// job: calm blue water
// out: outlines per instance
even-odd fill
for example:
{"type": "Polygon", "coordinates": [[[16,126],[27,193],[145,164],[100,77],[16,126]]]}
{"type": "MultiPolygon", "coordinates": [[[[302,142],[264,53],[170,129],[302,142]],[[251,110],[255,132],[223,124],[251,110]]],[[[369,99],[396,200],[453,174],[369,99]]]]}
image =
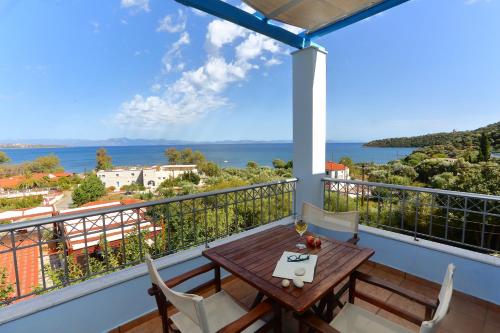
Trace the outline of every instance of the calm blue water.
{"type": "MultiPolygon", "coordinates": [[[[223,167],[244,167],[250,159],[261,165],[272,166],[272,160],[278,158],[286,161],[292,159],[292,143],[262,143],[260,144],[208,144],[174,145],[178,149],[189,147],[195,150],[199,150],[210,160],[223,167]]],[[[66,171],[75,172],[82,172],[93,169],[95,165],[95,154],[98,147],[70,147],[64,148],[11,149],[4,149],[11,159],[11,163],[19,163],[29,161],[42,155],[53,154],[57,155],[66,171]]],[[[338,161],[343,156],[349,156],[355,162],[368,162],[383,163],[406,156],[414,150],[410,148],[364,148],[361,143],[327,143],[326,151],[326,159],[338,161]]],[[[124,166],[166,164],[167,160],[164,154],[165,149],[173,146],[161,145],[163,146],[118,146],[106,147],[114,165],[124,166]]]]}

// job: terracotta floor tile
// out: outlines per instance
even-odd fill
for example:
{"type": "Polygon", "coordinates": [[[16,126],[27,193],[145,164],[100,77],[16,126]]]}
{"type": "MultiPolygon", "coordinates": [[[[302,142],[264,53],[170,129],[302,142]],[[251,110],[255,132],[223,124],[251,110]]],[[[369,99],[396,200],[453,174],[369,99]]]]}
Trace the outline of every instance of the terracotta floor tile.
{"type": "Polygon", "coordinates": [[[439,289],[437,289],[429,285],[420,283],[421,282],[417,282],[410,280],[403,280],[400,285],[402,287],[409,290],[416,292],[436,300],[439,294],[439,289]]]}
{"type": "Polygon", "coordinates": [[[486,317],[487,311],[487,307],[481,305],[474,302],[468,297],[464,297],[460,293],[455,293],[452,297],[450,305],[450,312],[459,312],[466,315],[472,316],[484,321],[486,317]]]}
{"type": "Polygon", "coordinates": [[[406,298],[396,294],[392,294],[386,302],[386,304],[388,304],[396,308],[404,310],[409,312],[423,319],[425,318],[425,308],[424,306],[410,300],[406,298]]]}
{"type": "Polygon", "coordinates": [[[457,311],[453,312],[451,311],[447,315],[442,322],[442,328],[450,331],[455,333],[468,332],[482,332],[484,325],[484,321],[476,317],[467,315],[457,311]]]}
{"type": "Polygon", "coordinates": [[[416,325],[391,313],[381,309],[377,312],[377,315],[381,316],[389,320],[409,329],[415,332],[419,332],[419,327],[416,325]]]}
{"type": "Polygon", "coordinates": [[[376,298],[382,301],[387,301],[391,294],[391,292],[385,289],[378,287],[372,285],[362,281],[358,281],[356,284],[356,290],[357,290],[364,293],[368,295],[376,298]]]}
{"type": "Polygon", "coordinates": [[[403,281],[404,277],[404,273],[393,270],[395,269],[389,268],[384,268],[380,266],[375,267],[369,274],[375,276],[384,280],[398,285],[403,281]]]}
{"type": "Polygon", "coordinates": [[[486,322],[500,327],[500,307],[498,306],[490,306],[487,312],[486,318],[486,322]]]}
{"type": "Polygon", "coordinates": [[[482,333],[496,333],[500,332],[500,326],[494,325],[490,323],[486,322],[486,323],[483,329],[482,333]]]}

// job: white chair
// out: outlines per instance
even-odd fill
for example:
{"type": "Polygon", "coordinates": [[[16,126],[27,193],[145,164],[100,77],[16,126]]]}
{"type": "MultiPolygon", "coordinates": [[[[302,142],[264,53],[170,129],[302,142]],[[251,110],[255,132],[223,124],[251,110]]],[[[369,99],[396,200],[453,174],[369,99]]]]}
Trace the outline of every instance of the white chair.
{"type": "MultiPolygon", "coordinates": [[[[385,310],[393,313],[420,326],[419,333],[433,333],[437,332],[440,323],[448,311],[453,289],[453,277],[455,266],[451,263],[448,268],[437,300],[430,300],[416,293],[403,289],[400,287],[362,273],[357,272],[355,278],[368,283],[384,288],[425,306],[427,319],[423,320],[403,309],[397,309],[373,298],[371,296],[356,292],[356,296],[377,306],[381,307],[385,310]]],[[[350,300],[333,320],[328,324],[312,314],[310,314],[300,319],[301,323],[316,331],[328,333],[408,333],[413,332],[407,328],[373,313],[365,309],[353,304],[354,299],[354,295],[350,295],[350,300]]]]}
{"type": "Polygon", "coordinates": [[[150,256],[146,254],[146,261],[153,286],[148,292],[155,297],[162,320],[163,332],[205,333],[220,332],[265,332],[271,328],[271,322],[267,323],[259,318],[272,311],[272,306],[266,302],[261,303],[248,312],[241,306],[227,293],[220,289],[220,272],[218,267],[213,264],[208,264],[166,282],[162,280],[150,256]],[[191,278],[209,271],[215,269],[216,274],[215,283],[217,293],[207,298],[193,294],[174,291],[171,288],[182,283],[191,278]],[[169,317],[167,313],[168,302],[178,310],[177,313],[169,317]]]}
{"type": "Polygon", "coordinates": [[[302,206],[302,217],[306,223],[330,230],[334,231],[352,233],[353,237],[347,241],[355,244],[359,241],[358,234],[359,214],[357,211],[343,212],[332,212],[326,211],[307,202],[304,202],[302,206]]]}

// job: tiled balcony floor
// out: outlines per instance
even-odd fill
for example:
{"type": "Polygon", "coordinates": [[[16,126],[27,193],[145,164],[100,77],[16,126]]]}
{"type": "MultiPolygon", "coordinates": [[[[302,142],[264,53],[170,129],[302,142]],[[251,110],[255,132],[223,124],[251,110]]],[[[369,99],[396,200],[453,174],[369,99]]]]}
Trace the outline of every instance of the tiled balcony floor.
{"type": "MultiPolygon", "coordinates": [[[[455,291],[453,295],[450,310],[441,327],[439,332],[446,333],[487,333],[500,332],[500,306],[492,304],[482,300],[455,291]]],[[[371,263],[367,263],[361,267],[362,271],[395,283],[401,286],[418,292],[428,296],[436,298],[439,291],[439,285],[384,266],[371,263]]],[[[357,282],[357,288],[378,298],[387,303],[398,306],[423,317],[424,308],[397,295],[362,282],[357,282]]],[[[223,288],[248,308],[258,291],[237,278],[224,279],[223,288]]],[[[133,322],[125,325],[113,331],[113,333],[123,332],[132,333],[146,332],[151,333],[161,333],[161,322],[158,314],[154,313],[133,322]]],[[[358,300],[354,302],[369,310],[397,322],[418,332],[417,326],[363,301],[358,300]]],[[[295,319],[288,312],[284,321],[283,332],[290,333],[298,332],[298,325],[295,319]]],[[[199,293],[205,297],[213,293],[213,288],[208,288],[199,293]]]]}

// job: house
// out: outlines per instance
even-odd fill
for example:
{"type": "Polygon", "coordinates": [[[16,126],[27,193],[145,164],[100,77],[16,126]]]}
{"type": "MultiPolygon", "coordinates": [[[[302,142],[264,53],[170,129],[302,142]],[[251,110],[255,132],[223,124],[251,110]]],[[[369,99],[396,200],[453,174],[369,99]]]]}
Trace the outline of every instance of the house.
{"type": "Polygon", "coordinates": [[[342,179],[346,180],[350,179],[349,172],[349,168],[343,164],[337,163],[331,161],[327,161],[325,168],[327,177],[328,176],[337,179],[342,179]]]}
{"type": "Polygon", "coordinates": [[[123,185],[137,184],[142,185],[147,189],[154,191],[164,180],[169,179],[176,178],[183,174],[190,172],[198,173],[196,165],[165,165],[161,166],[121,168],[109,170],[101,170],[96,173],[99,178],[107,187],[114,187],[118,192],[123,185]]]}
{"type": "MultiPolygon", "coordinates": [[[[115,247],[119,245],[121,240],[129,234],[133,233],[137,234],[138,230],[145,231],[152,233],[160,229],[152,226],[146,215],[146,208],[141,208],[136,210],[131,209],[100,215],[100,214],[83,218],[78,218],[67,220],[63,223],[63,228],[59,225],[55,226],[60,234],[64,236],[69,254],[73,253],[77,256],[81,255],[82,250],[86,248],[91,253],[98,249],[103,238],[109,243],[111,247],[115,247]]],[[[67,209],[59,211],[59,215],[65,215],[83,213],[91,214],[95,210],[110,208],[119,208],[119,206],[142,202],[142,200],[132,199],[128,199],[120,201],[97,201],[88,203],[80,207],[71,209],[67,209]]]]}

